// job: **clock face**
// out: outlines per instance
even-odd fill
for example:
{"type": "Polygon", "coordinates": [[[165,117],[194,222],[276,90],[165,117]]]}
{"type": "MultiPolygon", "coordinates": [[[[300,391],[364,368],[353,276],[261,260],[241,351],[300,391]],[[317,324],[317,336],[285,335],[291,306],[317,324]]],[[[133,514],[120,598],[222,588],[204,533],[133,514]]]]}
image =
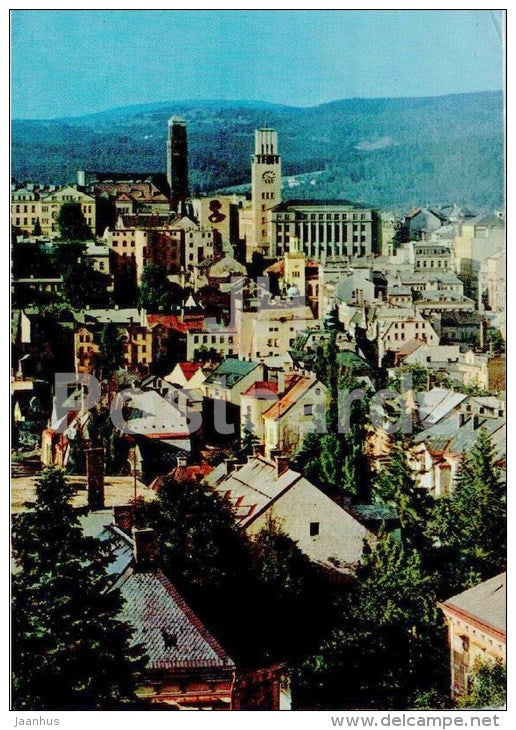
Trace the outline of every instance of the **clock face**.
{"type": "Polygon", "coordinates": [[[264,182],[264,183],[269,184],[273,183],[275,179],[276,176],[274,171],[270,170],[267,170],[263,173],[262,178],[264,182]]]}

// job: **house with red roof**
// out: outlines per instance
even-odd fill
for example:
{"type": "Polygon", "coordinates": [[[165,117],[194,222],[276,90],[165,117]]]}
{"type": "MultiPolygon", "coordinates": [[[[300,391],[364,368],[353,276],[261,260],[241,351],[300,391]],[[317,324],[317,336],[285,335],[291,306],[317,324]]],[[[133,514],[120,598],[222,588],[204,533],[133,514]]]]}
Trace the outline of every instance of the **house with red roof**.
{"type": "Polygon", "coordinates": [[[174,367],[170,374],[164,377],[165,380],[181,388],[186,389],[199,388],[205,380],[206,376],[200,363],[194,362],[179,362],[174,367]]]}
{"type": "Polygon", "coordinates": [[[326,387],[312,374],[307,376],[296,373],[289,373],[280,378],[278,386],[278,396],[262,414],[263,426],[263,440],[266,455],[270,455],[278,450],[287,456],[293,456],[299,449],[305,436],[316,429],[319,422],[324,422],[324,411],[326,400],[326,387]]]}

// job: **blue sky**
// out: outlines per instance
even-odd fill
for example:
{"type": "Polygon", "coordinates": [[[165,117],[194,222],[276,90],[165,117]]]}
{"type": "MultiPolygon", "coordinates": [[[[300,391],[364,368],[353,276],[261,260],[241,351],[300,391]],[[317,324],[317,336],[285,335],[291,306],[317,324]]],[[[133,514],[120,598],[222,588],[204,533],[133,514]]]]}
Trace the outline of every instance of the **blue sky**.
{"type": "Polygon", "coordinates": [[[502,46],[496,26],[499,11],[341,11],[37,11],[11,11],[11,88],[12,116],[18,118],[50,118],[88,113],[126,105],[184,99],[254,99],[304,106],[346,97],[419,96],[501,89],[503,84],[502,46]]]}

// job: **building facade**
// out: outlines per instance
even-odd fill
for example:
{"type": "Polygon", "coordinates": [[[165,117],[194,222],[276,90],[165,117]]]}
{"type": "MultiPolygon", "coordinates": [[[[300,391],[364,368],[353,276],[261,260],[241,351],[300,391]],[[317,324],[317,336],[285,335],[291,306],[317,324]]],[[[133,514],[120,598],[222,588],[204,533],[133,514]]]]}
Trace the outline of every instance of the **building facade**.
{"type": "Polygon", "coordinates": [[[271,256],[280,256],[290,250],[291,240],[295,235],[299,241],[299,249],[308,256],[318,261],[368,256],[373,252],[373,211],[346,200],[291,200],[275,206],[271,211],[271,256]]]}

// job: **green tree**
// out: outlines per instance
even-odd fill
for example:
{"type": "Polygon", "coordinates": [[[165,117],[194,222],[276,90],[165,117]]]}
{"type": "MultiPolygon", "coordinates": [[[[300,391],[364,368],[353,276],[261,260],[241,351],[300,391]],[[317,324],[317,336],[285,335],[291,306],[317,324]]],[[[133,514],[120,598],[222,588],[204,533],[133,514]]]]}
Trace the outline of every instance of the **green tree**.
{"type": "Polygon", "coordinates": [[[14,554],[16,566],[12,582],[13,608],[13,632],[12,655],[13,679],[13,707],[18,710],[97,709],[116,709],[135,699],[134,692],[142,662],[138,649],[130,648],[131,630],[117,618],[122,606],[119,592],[113,589],[106,573],[108,555],[101,542],[83,535],[77,510],[70,503],[75,490],[59,469],[45,469],[37,482],[35,507],[17,516],[13,531],[14,554]]]}
{"type": "Polygon", "coordinates": [[[125,338],[117,325],[113,323],[107,323],[103,325],[98,334],[99,350],[95,358],[95,369],[100,380],[107,380],[124,367],[125,342],[125,338]]]}
{"type": "Polygon", "coordinates": [[[204,599],[224,591],[225,587],[230,585],[243,570],[247,560],[245,546],[238,530],[230,504],[198,482],[176,482],[168,476],[160,487],[159,499],[148,507],[148,520],[160,536],[162,569],[176,582],[191,594],[204,599]]]}
{"type": "Polygon", "coordinates": [[[177,308],[181,303],[182,291],[180,287],[171,283],[168,279],[164,268],[156,264],[148,264],[143,270],[140,284],[139,305],[143,308],[152,313],[165,312],[170,312],[177,308]]]}
{"type": "Polygon", "coordinates": [[[295,692],[297,706],[324,709],[397,709],[413,707],[420,693],[436,692],[439,696],[446,692],[446,673],[442,671],[446,663],[446,647],[443,623],[437,609],[434,580],[424,569],[420,556],[415,550],[408,550],[400,543],[384,535],[374,549],[366,553],[358,572],[356,581],[343,608],[341,619],[318,649],[303,662],[296,673],[295,692]]]}
{"type": "Polygon", "coordinates": [[[413,475],[409,460],[409,443],[407,439],[401,438],[392,443],[389,462],[387,467],[379,473],[373,492],[376,500],[395,507],[399,518],[404,542],[408,547],[419,549],[426,553],[430,548],[430,543],[426,533],[427,524],[431,517],[434,504],[433,498],[429,495],[426,489],[418,486],[413,475]]]}
{"type": "Polygon", "coordinates": [[[41,226],[39,219],[40,218],[37,218],[32,232],[32,235],[36,237],[42,235],[42,231],[41,226]]]}
{"type": "Polygon", "coordinates": [[[451,496],[441,498],[436,502],[429,530],[443,557],[442,571],[443,579],[449,582],[447,595],[451,595],[504,569],[506,562],[506,490],[497,467],[495,451],[486,429],[481,429],[473,448],[464,457],[459,475],[451,496]]]}
{"type": "Polygon", "coordinates": [[[258,445],[259,441],[258,439],[249,428],[245,428],[241,440],[239,453],[244,456],[252,455],[255,446],[258,445]]]}
{"type": "Polygon", "coordinates": [[[403,376],[410,373],[412,380],[412,387],[414,391],[426,391],[429,389],[430,375],[428,368],[415,362],[414,364],[406,365],[396,369],[396,373],[394,377],[389,380],[388,386],[400,391],[403,380],[403,376]]]}
{"type": "Polygon", "coordinates": [[[92,238],[92,232],[87,223],[82,211],[80,203],[74,202],[66,202],[61,205],[56,221],[59,229],[61,239],[73,241],[82,241],[92,238]]]}
{"type": "Polygon", "coordinates": [[[109,299],[107,291],[108,277],[104,274],[94,269],[90,262],[81,258],[80,259],[65,266],[63,270],[63,278],[61,290],[64,298],[71,308],[78,310],[84,309],[89,305],[93,307],[101,307],[106,305],[109,299]]]}
{"type": "Polygon", "coordinates": [[[459,706],[462,708],[475,709],[496,709],[503,708],[506,703],[507,683],[505,666],[500,662],[483,663],[476,663],[472,679],[472,689],[467,695],[459,700],[459,706]]]}
{"type": "Polygon", "coordinates": [[[368,500],[370,491],[370,473],[369,462],[366,451],[366,430],[368,401],[367,397],[351,401],[348,408],[346,396],[360,386],[351,371],[340,367],[337,360],[336,332],[332,332],[321,354],[316,357],[314,367],[319,379],[327,386],[327,402],[325,414],[325,430],[318,426],[315,433],[306,436],[294,460],[294,468],[302,470],[303,474],[336,501],[340,502],[349,500],[360,501],[368,500]]]}

